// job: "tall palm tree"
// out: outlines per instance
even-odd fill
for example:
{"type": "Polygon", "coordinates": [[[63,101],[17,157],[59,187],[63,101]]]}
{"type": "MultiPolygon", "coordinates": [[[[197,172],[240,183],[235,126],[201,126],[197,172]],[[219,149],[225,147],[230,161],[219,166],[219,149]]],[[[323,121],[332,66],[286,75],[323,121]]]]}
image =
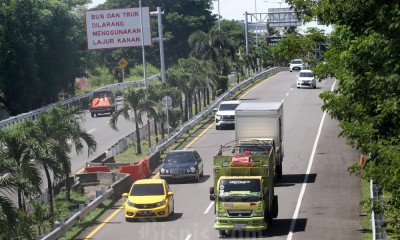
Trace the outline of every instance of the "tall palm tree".
{"type": "Polygon", "coordinates": [[[18,208],[22,210],[24,209],[25,201],[25,196],[29,197],[37,194],[41,192],[41,188],[42,182],[40,170],[32,160],[33,156],[32,149],[33,142],[31,137],[26,134],[28,131],[29,121],[22,123],[15,127],[7,128],[0,133],[0,147],[1,155],[5,161],[10,162],[15,168],[15,174],[17,177],[19,183],[17,188],[18,208]]]}
{"type": "Polygon", "coordinates": [[[155,116],[155,102],[147,98],[145,89],[139,88],[141,89],[130,89],[126,90],[123,94],[123,106],[113,113],[109,121],[110,127],[118,132],[117,123],[118,119],[120,115],[123,115],[126,120],[132,120],[135,124],[137,154],[139,155],[142,154],[140,136],[139,128],[139,124],[143,124],[143,118],[142,120],[143,115],[155,116]],[[130,116],[129,110],[133,110],[133,116],[130,116]]]}
{"type": "Polygon", "coordinates": [[[83,118],[79,113],[79,108],[68,108],[58,105],[49,110],[41,114],[35,122],[36,130],[35,136],[42,138],[36,140],[41,141],[47,148],[48,152],[47,156],[56,160],[61,164],[63,170],[63,174],[66,181],[66,200],[70,202],[70,188],[68,179],[71,173],[71,167],[69,153],[71,153],[72,147],[74,147],[77,154],[82,154],[86,144],[88,156],[96,150],[97,144],[92,135],[83,128],[83,118]]]}
{"type": "Polygon", "coordinates": [[[208,60],[212,61],[218,71],[218,74],[226,76],[230,73],[230,69],[231,61],[234,59],[235,55],[234,45],[232,41],[225,32],[220,30],[216,28],[212,28],[209,33],[207,33],[200,31],[195,32],[190,35],[188,41],[191,48],[191,55],[201,60],[208,60]]]}
{"type": "Polygon", "coordinates": [[[183,59],[179,59],[177,64],[174,65],[167,70],[166,74],[167,82],[171,85],[178,88],[181,92],[184,99],[184,103],[182,105],[182,101],[179,102],[180,107],[182,111],[181,121],[183,122],[187,121],[188,117],[188,96],[187,91],[188,93],[188,87],[187,83],[189,80],[189,74],[187,73],[185,68],[183,64],[183,59]]]}
{"type": "Polygon", "coordinates": [[[66,196],[66,201],[70,201],[70,182],[68,181],[71,173],[70,160],[69,154],[73,145],[78,154],[82,154],[84,146],[83,141],[87,147],[88,155],[92,154],[95,150],[97,145],[92,135],[86,132],[82,125],[82,118],[78,113],[78,109],[74,108],[66,108],[56,104],[51,110],[41,113],[38,118],[34,121],[29,133],[30,136],[35,139],[35,145],[33,146],[34,160],[43,167],[46,175],[48,192],[50,222],[53,223],[54,207],[53,184],[52,186],[53,179],[60,178],[65,178],[66,196]],[[54,176],[52,180],[51,172],[54,176]]]}
{"type": "Polygon", "coordinates": [[[3,155],[1,150],[0,152],[0,172],[5,173],[5,172],[9,173],[0,178],[0,238],[3,239],[2,233],[4,233],[14,226],[15,226],[17,219],[17,209],[11,199],[6,196],[15,193],[15,189],[17,189],[18,185],[15,180],[15,170],[7,159],[3,155]]]}

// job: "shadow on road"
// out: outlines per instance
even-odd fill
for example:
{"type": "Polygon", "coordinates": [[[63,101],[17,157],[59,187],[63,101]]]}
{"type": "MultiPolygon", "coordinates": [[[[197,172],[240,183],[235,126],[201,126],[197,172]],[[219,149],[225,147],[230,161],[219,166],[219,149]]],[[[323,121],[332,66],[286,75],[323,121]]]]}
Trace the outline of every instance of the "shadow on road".
{"type": "MultiPolygon", "coordinates": [[[[289,234],[291,222],[292,222],[292,219],[274,219],[272,225],[268,228],[264,234],[260,231],[252,232],[239,231],[235,231],[230,234],[230,236],[223,238],[226,239],[250,239],[264,237],[275,237],[286,236],[289,234]]],[[[307,219],[299,218],[301,219],[296,219],[296,223],[293,232],[301,232],[305,231],[305,228],[307,223],[307,219]]]]}
{"type": "Polygon", "coordinates": [[[278,187],[287,187],[292,186],[296,184],[301,184],[305,182],[305,178],[307,177],[307,179],[306,183],[315,183],[315,181],[317,174],[313,173],[311,174],[285,174],[281,177],[283,178],[277,182],[275,186],[278,187]]]}

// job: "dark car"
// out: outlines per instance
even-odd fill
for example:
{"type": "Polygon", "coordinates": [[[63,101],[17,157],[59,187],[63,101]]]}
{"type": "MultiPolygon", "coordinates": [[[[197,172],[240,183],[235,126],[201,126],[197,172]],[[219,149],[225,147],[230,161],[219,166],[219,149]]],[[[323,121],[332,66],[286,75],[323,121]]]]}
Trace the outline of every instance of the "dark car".
{"type": "Polygon", "coordinates": [[[175,180],[182,179],[192,179],[196,182],[199,182],[199,178],[203,176],[203,162],[200,156],[196,150],[173,150],[167,154],[160,168],[160,178],[168,180],[177,179],[175,180]]]}

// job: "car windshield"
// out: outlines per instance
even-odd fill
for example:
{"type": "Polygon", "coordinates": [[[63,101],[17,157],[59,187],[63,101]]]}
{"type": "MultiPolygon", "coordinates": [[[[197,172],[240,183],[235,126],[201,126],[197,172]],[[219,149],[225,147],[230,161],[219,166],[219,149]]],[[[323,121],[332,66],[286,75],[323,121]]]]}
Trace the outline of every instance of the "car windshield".
{"type": "Polygon", "coordinates": [[[300,72],[299,77],[313,77],[314,76],[312,72],[300,72]]]}
{"type": "Polygon", "coordinates": [[[193,162],[195,161],[193,153],[189,152],[169,152],[166,157],[164,161],[166,163],[180,163],[189,162],[193,162]]]}
{"type": "Polygon", "coordinates": [[[233,103],[231,104],[221,104],[219,107],[219,111],[224,111],[235,110],[238,105],[239,104],[235,104],[233,103]]]}
{"type": "Polygon", "coordinates": [[[153,184],[136,184],[134,185],[130,194],[130,196],[141,196],[160,195],[164,195],[164,189],[163,184],[159,183],[155,183],[153,184]]]}
{"type": "Polygon", "coordinates": [[[303,62],[299,60],[294,60],[290,63],[295,64],[300,64],[303,62]]]}

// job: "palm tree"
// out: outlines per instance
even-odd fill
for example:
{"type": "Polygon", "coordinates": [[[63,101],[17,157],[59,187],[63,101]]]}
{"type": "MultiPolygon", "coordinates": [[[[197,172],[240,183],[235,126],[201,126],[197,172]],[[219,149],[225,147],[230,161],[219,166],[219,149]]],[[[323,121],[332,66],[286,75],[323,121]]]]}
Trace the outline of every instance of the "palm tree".
{"type": "Polygon", "coordinates": [[[0,133],[0,143],[1,155],[5,161],[8,161],[15,169],[15,175],[18,181],[17,190],[18,208],[22,210],[24,209],[25,201],[25,196],[29,197],[37,194],[41,192],[42,179],[40,171],[35,162],[31,161],[33,157],[32,148],[34,142],[31,137],[27,134],[30,122],[26,121],[15,127],[7,128],[0,133]]]}
{"type": "Polygon", "coordinates": [[[151,116],[155,116],[155,102],[147,98],[145,89],[139,88],[141,89],[129,89],[123,93],[123,106],[113,113],[109,121],[110,127],[118,132],[117,123],[118,119],[120,115],[123,115],[126,120],[131,120],[135,122],[136,141],[137,153],[138,155],[142,154],[140,139],[139,124],[143,124],[142,118],[144,114],[151,116]],[[132,119],[129,113],[132,109],[133,113],[132,119]]]}
{"type": "Polygon", "coordinates": [[[184,97],[184,101],[183,105],[181,100],[179,103],[180,107],[182,111],[181,121],[183,122],[187,121],[188,117],[188,100],[187,102],[188,96],[187,97],[188,88],[187,83],[190,77],[182,63],[184,59],[179,59],[177,64],[174,65],[167,70],[166,74],[167,82],[171,85],[178,88],[181,92],[183,97],[184,97]]]}
{"type": "Polygon", "coordinates": [[[14,189],[17,189],[18,185],[15,180],[15,168],[13,168],[9,161],[3,157],[3,153],[0,156],[1,161],[0,162],[0,172],[7,172],[8,174],[0,178],[0,239],[4,239],[3,233],[7,232],[9,228],[15,226],[17,219],[17,209],[13,203],[12,200],[7,197],[7,195],[12,195],[10,194],[15,193],[14,189]]]}
{"type": "Polygon", "coordinates": [[[50,110],[42,113],[33,123],[28,134],[34,139],[36,144],[33,145],[34,159],[39,165],[43,166],[46,175],[48,192],[49,208],[50,223],[53,224],[54,208],[54,204],[53,187],[52,183],[54,178],[65,178],[66,196],[66,201],[70,201],[70,182],[68,181],[71,173],[70,160],[69,154],[73,145],[77,153],[81,154],[84,148],[83,141],[88,149],[88,155],[92,154],[96,148],[96,143],[92,135],[86,132],[82,126],[82,119],[79,115],[76,108],[65,108],[60,105],[56,105],[50,110]],[[52,180],[51,176],[51,171],[54,176],[52,180]]]}
{"type": "MultiPolygon", "coordinates": [[[[83,123],[83,117],[78,113],[79,109],[77,108],[67,108],[57,105],[50,110],[41,114],[35,122],[36,130],[36,140],[42,143],[45,148],[47,159],[53,158],[60,163],[63,170],[64,177],[66,181],[66,201],[70,201],[70,188],[68,179],[71,173],[70,157],[68,155],[71,151],[73,145],[77,154],[82,154],[86,144],[88,156],[96,150],[97,144],[92,135],[86,132],[82,125],[83,123]]],[[[46,156],[45,158],[42,160],[46,160],[46,156]]]]}
{"type": "Polygon", "coordinates": [[[195,32],[190,35],[188,41],[191,48],[191,55],[201,60],[211,60],[216,67],[218,71],[219,75],[227,76],[230,72],[230,62],[234,59],[235,55],[235,51],[232,40],[229,38],[225,32],[215,28],[214,28],[208,33],[200,31],[195,32]]]}

